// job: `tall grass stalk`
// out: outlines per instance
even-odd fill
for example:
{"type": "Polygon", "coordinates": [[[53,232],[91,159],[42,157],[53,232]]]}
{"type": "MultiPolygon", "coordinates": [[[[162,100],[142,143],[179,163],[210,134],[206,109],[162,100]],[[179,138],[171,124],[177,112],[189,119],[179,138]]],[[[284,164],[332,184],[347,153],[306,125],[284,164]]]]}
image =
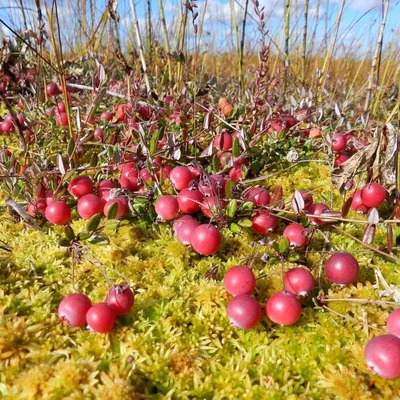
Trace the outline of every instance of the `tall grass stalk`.
{"type": "Polygon", "coordinates": [[[158,4],[159,10],[160,15],[161,25],[163,32],[165,47],[167,54],[168,77],[168,84],[170,85],[172,81],[172,71],[171,58],[169,55],[171,52],[169,37],[168,31],[166,23],[163,1],[164,0],[158,0],[158,4]]]}
{"type": "Polygon", "coordinates": [[[304,7],[304,17],[303,32],[302,53],[302,80],[303,84],[305,83],[306,73],[306,67],[307,47],[307,42],[308,22],[309,1],[310,0],[305,0],[304,7]]]}

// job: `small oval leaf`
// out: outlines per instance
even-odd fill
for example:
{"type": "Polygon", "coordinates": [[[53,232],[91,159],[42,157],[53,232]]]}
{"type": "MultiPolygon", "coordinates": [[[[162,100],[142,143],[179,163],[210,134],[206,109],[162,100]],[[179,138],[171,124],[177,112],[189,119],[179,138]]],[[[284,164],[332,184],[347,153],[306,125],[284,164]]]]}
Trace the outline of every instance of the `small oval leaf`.
{"type": "Polygon", "coordinates": [[[373,208],[369,211],[368,216],[368,222],[371,224],[375,224],[375,225],[379,223],[379,214],[376,208],[373,208]]]}
{"type": "Polygon", "coordinates": [[[87,224],[87,229],[90,233],[91,232],[95,231],[98,227],[100,223],[101,219],[101,215],[99,214],[94,214],[90,219],[87,224]]]}
{"type": "Polygon", "coordinates": [[[112,220],[116,218],[118,210],[119,204],[118,202],[114,202],[110,207],[108,211],[106,216],[108,220],[112,220]]]}
{"type": "Polygon", "coordinates": [[[370,245],[373,241],[375,237],[376,229],[376,225],[372,224],[368,224],[370,225],[367,225],[364,231],[363,237],[362,240],[364,244],[370,245]]]}

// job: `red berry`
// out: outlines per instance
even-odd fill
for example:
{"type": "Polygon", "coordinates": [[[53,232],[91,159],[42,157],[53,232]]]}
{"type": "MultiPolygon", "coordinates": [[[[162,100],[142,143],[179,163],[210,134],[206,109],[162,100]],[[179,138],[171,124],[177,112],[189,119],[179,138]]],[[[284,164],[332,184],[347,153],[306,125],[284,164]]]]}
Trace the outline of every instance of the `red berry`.
{"type": "Polygon", "coordinates": [[[241,165],[235,165],[230,169],[229,173],[229,177],[235,182],[239,182],[243,180],[244,179],[243,174],[243,166],[241,165]]]}
{"type": "Polygon", "coordinates": [[[100,181],[97,186],[97,195],[107,201],[110,199],[110,191],[113,189],[117,188],[117,185],[110,180],[106,179],[107,180],[100,181]]]}
{"type": "Polygon", "coordinates": [[[177,198],[181,212],[187,214],[191,214],[196,212],[200,209],[200,205],[203,200],[203,196],[199,190],[197,189],[192,190],[188,188],[179,192],[177,198]]]}
{"type": "Polygon", "coordinates": [[[358,280],[360,270],[358,262],[352,255],[343,251],[339,251],[332,254],[329,258],[325,266],[325,270],[327,277],[331,282],[342,285],[350,284],[358,280]]]}
{"type": "Polygon", "coordinates": [[[390,334],[388,335],[384,335],[378,336],[370,340],[366,346],[364,354],[366,362],[369,368],[370,369],[381,377],[387,379],[395,379],[400,377],[400,338],[390,334]]]}
{"type": "Polygon", "coordinates": [[[298,295],[303,296],[307,294],[313,290],[315,282],[313,277],[311,273],[308,269],[299,267],[291,269],[285,273],[284,280],[284,289],[288,292],[294,295],[298,295]]]}
{"type": "Polygon", "coordinates": [[[219,198],[219,197],[214,196],[212,197],[205,197],[200,207],[204,215],[210,218],[214,216],[218,215],[219,212],[225,208],[225,201],[219,198]]]}
{"type": "Polygon", "coordinates": [[[173,228],[175,236],[177,235],[178,230],[181,226],[184,223],[188,221],[197,221],[190,215],[183,215],[174,221],[173,226],[173,228]]]}
{"type": "Polygon", "coordinates": [[[39,199],[36,201],[34,201],[28,205],[27,210],[28,214],[33,217],[39,212],[42,214],[44,214],[46,210],[47,206],[46,200],[44,199],[39,199]]]}
{"type": "Polygon", "coordinates": [[[57,126],[67,127],[68,125],[68,118],[66,113],[62,112],[63,113],[58,113],[55,115],[55,119],[57,126]]]}
{"type": "Polygon", "coordinates": [[[386,326],[389,333],[398,337],[400,337],[400,308],[397,309],[391,312],[387,320],[386,326]]]}
{"type": "Polygon", "coordinates": [[[347,141],[345,136],[340,134],[337,134],[332,137],[332,147],[333,151],[337,152],[341,151],[345,149],[347,145],[347,141]]]}
{"type": "Polygon", "coordinates": [[[82,197],[87,194],[89,194],[93,192],[93,183],[90,177],[88,176],[76,176],[70,182],[68,187],[68,191],[74,198],[78,199],[82,197]]]}
{"type": "Polygon", "coordinates": [[[199,184],[199,189],[201,193],[205,196],[225,196],[225,187],[227,180],[223,176],[219,175],[211,175],[208,177],[203,177],[199,184]]]}
{"type": "Polygon", "coordinates": [[[13,122],[13,121],[4,120],[0,125],[0,130],[4,133],[11,133],[15,132],[15,126],[13,122]]]}
{"type": "Polygon", "coordinates": [[[115,286],[110,289],[106,298],[105,302],[110,305],[113,309],[116,315],[122,315],[128,313],[133,306],[134,302],[134,295],[132,291],[127,284],[120,286],[115,286]]]}
{"type": "Polygon", "coordinates": [[[190,245],[191,243],[191,236],[193,232],[200,224],[201,223],[194,219],[190,220],[188,220],[183,222],[179,227],[177,230],[177,234],[176,235],[179,242],[184,245],[190,245]]]}
{"type": "Polygon", "coordinates": [[[155,203],[155,210],[158,216],[167,221],[171,220],[175,218],[179,212],[179,204],[176,198],[172,196],[168,195],[164,195],[159,198],[155,203]]]}
{"type": "Polygon", "coordinates": [[[352,200],[350,208],[354,211],[365,214],[368,212],[369,208],[362,202],[361,195],[361,190],[357,190],[353,193],[352,198],[352,200]]]}
{"type": "Polygon", "coordinates": [[[99,128],[96,128],[93,135],[94,139],[100,142],[104,142],[104,133],[103,129],[99,128]]]}
{"type": "Polygon", "coordinates": [[[71,218],[71,208],[67,205],[65,201],[53,201],[48,203],[45,212],[45,216],[48,221],[56,225],[63,225],[67,223],[71,218]]]}
{"type": "Polygon", "coordinates": [[[137,170],[133,169],[124,169],[121,176],[120,180],[120,184],[122,188],[124,188],[129,191],[135,191],[133,192],[139,191],[142,186],[142,181],[139,177],[139,173],[137,170]]]}
{"type": "Polygon", "coordinates": [[[220,233],[217,228],[212,225],[208,224],[202,224],[197,227],[192,233],[191,238],[191,244],[194,250],[198,253],[204,255],[210,255],[214,254],[219,250],[221,243],[221,237],[220,233]]]}
{"type": "Polygon", "coordinates": [[[233,140],[231,135],[227,133],[223,133],[223,134],[218,135],[215,137],[213,142],[214,146],[217,150],[224,151],[231,149],[233,140]]]}
{"type": "Polygon", "coordinates": [[[261,211],[256,213],[252,220],[252,230],[257,234],[262,235],[266,235],[270,232],[276,229],[278,222],[278,218],[273,214],[267,211],[261,211]]]}
{"type": "Polygon", "coordinates": [[[230,321],[233,325],[243,329],[250,329],[257,325],[261,318],[261,308],[258,302],[254,298],[247,294],[240,294],[230,300],[227,306],[227,314],[230,321]]]}
{"type": "Polygon", "coordinates": [[[278,324],[283,325],[291,325],[297,322],[301,315],[301,305],[299,301],[296,296],[286,291],[279,291],[270,297],[266,303],[265,309],[267,315],[269,319],[278,324]]]}
{"type": "Polygon", "coordinates": [[[340,152],[338,152],[337,155],[335,159],[335,166],[339,166],[350,158],[348,154],[342,151],[340,152]]]}
{"type": "Polygon", "coordinates": [[[116,314],[114,310],[111,306],[106,303],[97,303],[89,309],[86,315],[86,321],[90,329],[95,332],[102,333],[106,333],[110,332],[113,327],[115,323],[116,318],[116,314]]]}
{"type": "Polygon", "coordinates": [[[86,315],[89,310],[92,306],[90,299],[85,295],[81,293],[74,293],[64,298],[60,303],[58,309],[58,315],[61,321],[65,324],[71,327],[79,327],[85,325],[86,321],[86,315]]]}
{"type": "Polygon", "coordinates": [[[112,199],[108,200],[104,206],[104,213],[106,216],[108,212],[113,203],[118,203],[118,207],[117,211],[116,218],[120,218],[125,216],[128,212],[129,209],[128,202],[127,198],[123,197],[119,197],[112,199]]]}
{"type": "Polygon", "coordinates": [[[182,190],[188,188],[189,184],[193,180],[193,176],[189,168],[184,166],[178,166],[176,167],[175,167],[171,170],[169,178],[173,186],[178,190],[182,190]]]}
{"type": "Polygon", "coordinates": [[[270,202],[270,195],[266,189],[261,188],[257,187],[258,188],[252,188],[244,193],[244,199],[248,201],[252,201],[255,205],[259,206],[259,207],[268,205],[270,202]]]}
{"type": "Polygon", "coordinates": [[[292,223],[287,226],[283,232],[283,236],[287,238],[289,241],[290,245],[297,248],[301,248],[307,245],[308,241],[308,239],[307,230],[301,225],[296,223],[292,223]]]}
{"type": "MultiPolygon", "coordinates": [[[[322,203],[313,203],[310,207],[308,213],[314,215],[320,215],[324,213],[322,212],[329,211],[330,211],[329,207],[326,204],[322,203]]],[[[324,225],[325,223],[324,221],[318,218],[310,217],[309,216],[310,221],[315,225],[324,225]]]]}
{"type": "Polygon", "coordinates": [[[384,187],[377,183],[373,182],[365,185],[361,191],[361,198],[364,205],[371,208],[374,207],[378,207],[382,203],[383,203],[386,198],[386,191],[384,187]]]}
{"type": "Polygon", "coordinates": [[[47,95],[50,97],[56,96],[56,95],[60,94],[59,88],[57,84],[55,83],[49,83],[48,85],[47,83],[46,89],[47,95]]]}
{"type": "Polygon", "coordinates": [[[250,295],[254,292],[256,285],[256,279],[252,270],[246,266],[241,265],[230,268],[227,272],[224,277],[224,286],[227,292],[234,296],[242,294],[246,294],[250,295]]]}
{"type": "Polygon", "coordinates": [[[109,122],[111,121],[113,117],[112,113],[108,112],[104,112],[100,115],[100,119],[103,121],[107,121],[109,122]]]}
{"type": "Polygon", "coordinates": [[[87,194],[79,199],[77,206],[78,213],[82,219],[89,219],[95,215],[103,212],[104,205],[104,201],[99,197],[93,194],[87,194]]]}

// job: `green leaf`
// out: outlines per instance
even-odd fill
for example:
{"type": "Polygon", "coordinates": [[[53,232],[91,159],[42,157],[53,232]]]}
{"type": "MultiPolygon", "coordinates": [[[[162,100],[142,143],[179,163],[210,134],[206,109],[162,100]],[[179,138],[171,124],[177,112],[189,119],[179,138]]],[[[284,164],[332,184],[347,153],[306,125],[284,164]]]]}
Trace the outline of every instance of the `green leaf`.
{"type": "Polygon", "coordinates": [[[284,236],[279,242],[279,252],[282,253],[289,249],[290,245],[290,243],[287,237],[284,236]]]}
{"type": "Polygon", "coordinates": [[[77,237],[79,241],[80,240],[85,240],[89,239],[92,235],[92,232],[88,232],[82,231],[84,232],[80,232],[77,237]]]}
{"type": "Polygon", "coordinates": [[[235,182],[231,179],[230,179],[226,182],[225,187],[225,195],[227,198],[231,198],[233,197],[233,193],[232,190],[235,184],[235,182]]]}
{"type": "Polygon", "coordinates": [[[112,231],[116,231],[120,225],[120,221],[115,219],[110,219],[105,222],[105,229],[112,231]]]}
{"type": "Polygon", "coordinates": [[[90,219],[87,224],[87,229],[90,233],[91,232],[95,231],[98,227],[100,223],[101,219],[101,215],[99,214],[94,214],[90,219]]]}
{"type": "Polygon", "coordinates": [[[106,215],[107,219],[111,220],[116,218],[118,210],[119,204],[116,200],[110,207],[106,215]]]}
{"type": "Polygon", "coordinates": [[[90,167],[96,167],[98,163],[98,157],[97,153],[93,153],[90,159],[90,167]]]}
{"type": "Polygon", "coordinates": [[[250,201],[246,201],[248,202],[244,202],[241,206],[240,209],[243,210],[252,210],[254,207],[254,203],[250,201]]]}
{"type": "Polygon", "coordinates": [[[279,252],[280,254],[280,250],[279,245],[278,243],[273,243],[272,246],[278,254],[279,252]]]}
{"type": "Polygon", "coordinates": [[[68,157],[69,155],[70,157],[73,153],[75,147],[75,143],[73,138],[71,138],[68,143],[67,150],[68,157]]]}
{"type": "Polygon", "coordinates": [[[110,242],[108,237],[104,235],[96,235],[98,234],[94,235],[88,240],[89,242],[89,243],[97,245],[108,245],[110,242]]]}
{"type": "Polygon", "coordinates": [[[75,234],[71,226],[68,225],[64,227],[64,233],[66,237],[69,241],[73,240],[75,238],[75,234]]]}
{"type": "Polygon", "coordinates": [[[157,148],[157,143],[160,137],[160,132],[157,130],[152,136],[151,141],[150,139],[150,144],[149,148],[150,154],[154,154],[157,148]]]}
{"type": "Polygon", "coordinates": [[[237,137],[233,138],[232,153],[233,157],[236,158],[240,156],[240,150],[239,141],[237,137]]]}
{"type": "Polygon", "coordinates": [[[217,155],[215,155],[212,160],[212,167],[213,171],[218,172],[220,168],[220,163],[218,158],[217,155]]]}
{"type": "Polygon", "coordinates": [[[232,218],[234,217],[237,210],[237,201],[235,200],[231,200],[228,204],[225,212],[228,217],[232,218]]]}
{"type": "Polygon", "coordinates": [[[250,227],[252,226],[252,222],[251,220],[246,218],[247,219],[243,219],[238,222],[238,224],[242,227],[250,227]]]}
{"type": "Polygon", "coordinates": [[[241,231],[241,229],[239,225],[235,223],[232,222],[229,227],[230,230],[234,233],[240,233],[241,231]]]}
{"type": "Polygon", "coordinates": [[[67,239],[67,238],[63,238],[59,240],[58,244],[63,247],[70,247],[70,240],[67,239]]]}

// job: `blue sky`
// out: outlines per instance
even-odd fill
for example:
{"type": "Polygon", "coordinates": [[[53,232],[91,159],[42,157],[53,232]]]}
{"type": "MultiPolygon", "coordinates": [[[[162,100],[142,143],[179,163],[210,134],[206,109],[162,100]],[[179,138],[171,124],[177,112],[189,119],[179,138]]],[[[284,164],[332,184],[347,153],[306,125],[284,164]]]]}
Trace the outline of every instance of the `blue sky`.
{"type": "MultiPolygon", "coordinates": [[[[344,47],[353,54],[362,53],[373,47],[381,16],[381,0],[347,0],[337,43],[339,51],[344,47]]],[[[203,48],[208,50],[213,49],[221,52],[230,48],[234,43],[232,32],[229,0],[197,0],[200,14],[198,20],[204,15],[205,24],[202,40],[203,48]],[[207,2],[207,9],[203,8],[207,2]]],[[[324,43],[326,29],[330,32],[333,28],[336,17],[343,0],[321,0],[319,12],[319,23],[316,24],[316,14],[317,0],[310,0],[310,33],[316,28],[316,38],[318,43],[324,43]]],[[[283,0],[259,0],[261,5],[265,5],[266,25],[278,46],[281,42],[283,15],[284,11],[283,0]]],[[[19,0],[0,0],[0,17],[15,27],[21,27],[22,21],[22,15],[19,9],[19,0]]],[[[303,25],[303,0],[292,0],[292,46],[301,45],[301,29],[303,25]]],[[[118,6],[117,10],[121,18],[121,28],[122,38],[128,40],[134,40],[129,33],[132,19],[128,0],[118,0],[118,6]]],[[[385,36],[386,43],[393,39],[400,17],[400,1],[396,2],[392,1],[385,36]]],[[[80,10],[76,7],[78,0],[58,0],[59,8],[67,25],[80,10]]],[[[164,0],[167,22],[172,31],[177,26],[178,0],[164,0]]],[[[257,44],[257,28],[251,16],[255,17],[251,0],[250,1],[247,34],[247,48],[250,49],[257,44]]],[[[145,16],[146,0],[135,0],[142,31],[145,27],[145,16]]],[[[154,32],[161,35],[157,1],[151,0],[153,16],[154,32]]],[[[27,8],[27,19],[31,24],[36,19],[34,0],[22,0],[27,8]]],[[[237,18],[241,26],[242,21],[244,0],[238,0],[235,5],[237,18]]],[[[96,0],[98,15],[104,10],[105,0],[96,0]]],[[[8,32],[3,27],[3,33],[8,32]]],[[[49,5],[51,0],[46,0],[49,5]]]]}

